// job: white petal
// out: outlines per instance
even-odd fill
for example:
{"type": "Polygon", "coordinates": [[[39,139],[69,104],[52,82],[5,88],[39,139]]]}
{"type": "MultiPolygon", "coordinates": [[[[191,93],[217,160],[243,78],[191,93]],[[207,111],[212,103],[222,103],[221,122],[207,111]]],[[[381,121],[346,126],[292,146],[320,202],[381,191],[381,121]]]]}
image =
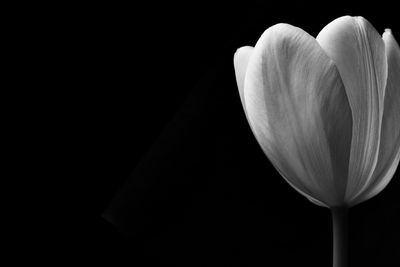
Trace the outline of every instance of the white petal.
{"type": "Polygon", "coordinates": [[[386,86],[387,72],[387,65],[384,44],[380,36],[370,23],[361,17],[354,17],[346,16],[337,19],[326,26],[317,36],[317,40],[322,47],[335,63],[339,71],[347,93],[352,112],[353,120],[353,134],[352,138],[349,173],[346,194],[346,201],[350,202],[354,198],[368,186],[377,162],[380,137],[380,130],[383,111],[384,91],[386,86]]]}
{"type": "Polygon", "coordinates": [[[270,160],[290,185],[316,203],[328,206],[335,206],[343,203],[344,193],[350,149],[352,122],[350,108],[344,88],[335,64],[324,52],[314,38],[302,30],[287,24],[278,24],[265,31],[257,43],[250,58],[246,72],[244,93],[248,118],[259,143],[270,160]]]}
{"type": "Polygon", "coordinates": [[[383,35],[386,51],[388,66],[388,76],[385,97],[384,111],[381,132],[381,139],[377,166],[375,169],[372,181],[366,190],[359,196],[355,202],[356,204],[366,200],[374,196],[384,189],[393,176],[399,163],[400,157],[400,49],[390,30],[387,30],[383,35]]]}
{"type": "Polygon", "coordinates": [[[250,56],[254,48],[249,46],[244,46],[246,47],[242,47],[237,50],[234,56],[234,65],[236,80],[238,87],[239,92],[241,101],[245,112],[246,112],[245,106],[244,103],[244,98],[243,94],[244,90],[244,80],[247,67],[250,56]]]}
{"type": "MultiPolygon", "coordinates": [[[[244,99],[244,84],[245,76],[249,60],[254,48],[250,46],[246,46],[239,48],[236,52],[234,56],[234,64],[236,80],[238,87],[239,93],[243,108],[247,118],[248,118],[244,99]]],[[[287,179],[285,179],[294,189],[307,198],[312,202],[317,205],[323,206],[324,207],[328,207],[324,204],[311,196],[304,193],[298,189],[287,179]]],[[[274,166],[280,174],[284,177],[284,175],[277,166],[274,166]]],[[[252,130],[254,135],[255,135],[253,128],[252,130]]],[[[250,128],[252,128],[251,125],[250,123],[250,128]]]]}

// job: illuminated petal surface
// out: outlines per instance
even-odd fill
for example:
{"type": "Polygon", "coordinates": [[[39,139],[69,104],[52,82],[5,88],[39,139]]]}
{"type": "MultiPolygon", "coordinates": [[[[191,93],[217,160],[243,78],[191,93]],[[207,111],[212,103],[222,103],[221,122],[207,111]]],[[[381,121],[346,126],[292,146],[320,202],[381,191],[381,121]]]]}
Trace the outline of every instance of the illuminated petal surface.
{"type": "Polygon", "coordinates": [[[247,114],[244,103],[244,80],[247,67],[250,56],[254,48],[249,46],[244,46],[246,47],[242,47],[237,50],[234,56],[234,64],[236,79],[240,96],[241,101],[245,112],[247,114]]]}
{"type": "Polygon", "coordinates": [[[265,31],[257,43],[250,57],[245,77],[244,98],[249,120],[258,141],[271,162],[292,186],[316,204],[331,206],[343,204],[352,132],[352,116],[345,90],[338,71],[334,63],[326,54],[314,38],[302,30],[287,24],[278,24],[265,31]]]}
{"type": "Polygon", "coordinates": [[[388,76],[385,97],[383,118],[381,132],[381,139],[377,166],[375,169],[372,181],[367,189],[360,196],[355,204],[368,199],[374,196],[384,189],[394,175],[400,159],[400,49],[390,30],[386,30],[383,36],[383,39],[385,44],[388,66],[388,76]]]}
{"type": "Polygon", "coordinates": [[[347,16],[336,19],[326,26],[319,34],[316,39],[321,46],[335,63],[338,69],[347,93],[352,112],[353,125],[349,172],[346,194],[346,201],[350,202],[369,185],[377,162],[380,137],[380,131],[383,112],[384,97],[387,75],[387,64],[385,52],[385,46],[381,37],[369,22],[361,17],[354,17],[347,16]]]}

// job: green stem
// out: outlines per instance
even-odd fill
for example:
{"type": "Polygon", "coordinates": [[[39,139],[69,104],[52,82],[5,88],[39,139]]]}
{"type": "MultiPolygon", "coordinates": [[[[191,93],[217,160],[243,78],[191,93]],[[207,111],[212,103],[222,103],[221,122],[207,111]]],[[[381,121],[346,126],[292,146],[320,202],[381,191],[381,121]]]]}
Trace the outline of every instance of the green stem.
{"type": "Polygon", "coordinates": [[[333,233],[333,267],[347,267],[348,240],[348,207],[334,207],[330,209],[332,213],[333,233]]]}

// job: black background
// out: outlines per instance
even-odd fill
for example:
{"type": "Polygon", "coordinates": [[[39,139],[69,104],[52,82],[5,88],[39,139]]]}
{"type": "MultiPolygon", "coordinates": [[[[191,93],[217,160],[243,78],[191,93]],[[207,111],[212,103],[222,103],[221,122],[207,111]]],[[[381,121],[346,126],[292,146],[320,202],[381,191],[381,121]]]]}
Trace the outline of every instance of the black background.
{"type": "MultiPolygon", "coordinates": [[[[165,2],[136,5],[114,5],[97,3],[93,6],[77,7],[65,23],[67,55],[75,62],[68,73],[73,79],[72,93],[74,100],[68,109],[80,111],[69,135],[80,140],[74,161],[82,170],[73,175],[79,179],[72,186],[78,189],[70,198],[78,200],[78,209],[72,212],[71,230],[65,240],[64,259],[74,259],[88,263],[108,263],[114,266],[145,266],[149,265],[186,266],[299,266],[331,266],[332,240],[330,211],[311,203],[294,191],[273,168],[259,147],[249,128],[239,100],[233,66],[233,55],[237,48],[246,45],[253,46],[263,31],[275,23],[284,22],[300,27],[314,36],[329,22],[342,15],[363,15],[382,33],[385,28],[391,28],[395,36],[400,36],[400,29],[394,8],[387,5],[340,5],[336,2],[322,2],[318,4],[260,1],[256,2],[216,4],[212,1],[189,2],[185,4],[165,2]]],[[[399,203],[400,178],[398,170],[390,185],[378,196],[351,209],[350,234],[350,266],[400,266],[399,203]]]]}

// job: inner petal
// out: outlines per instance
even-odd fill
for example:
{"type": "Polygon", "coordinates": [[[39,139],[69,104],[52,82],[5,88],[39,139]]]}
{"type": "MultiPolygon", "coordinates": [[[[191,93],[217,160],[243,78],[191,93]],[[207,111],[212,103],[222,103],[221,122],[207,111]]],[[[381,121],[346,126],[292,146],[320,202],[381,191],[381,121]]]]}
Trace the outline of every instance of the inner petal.
{"type": "Polygon", "coordinates": [[[380,138],[380,131],[383,112],[384,91],[386,86],[387,72],[387,65],[384,44],[379,34],[368,21],[361,17],[354,17],[346,16],[337,19],[326,26],[319,34],[316,39],[329,56],[335,63],[339,71],[347,93],[352,112],[353,120],[353,127],[348,181],[346,193],[346,201],[350,202],[368,186],[377,162],[380,138]]]}

